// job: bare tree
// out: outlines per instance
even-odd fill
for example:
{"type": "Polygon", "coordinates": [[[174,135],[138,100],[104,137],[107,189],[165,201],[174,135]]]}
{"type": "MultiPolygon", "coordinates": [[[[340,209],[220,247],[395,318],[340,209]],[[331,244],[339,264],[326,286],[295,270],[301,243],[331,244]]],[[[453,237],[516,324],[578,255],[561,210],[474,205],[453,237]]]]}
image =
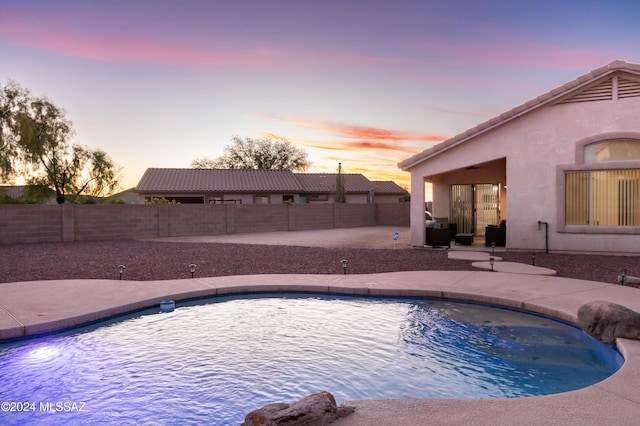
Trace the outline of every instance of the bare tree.
{"type": "Polygon", "coordinates": [[[308,161],[306,152],[285,139],[255,138],[233,136],[231,145],[225,147],[223,156],[213,159],[204,157],[192,161],[191,168],[248,169],[261,169],[302,171],[307,170],[311,163],[308,161]]]}

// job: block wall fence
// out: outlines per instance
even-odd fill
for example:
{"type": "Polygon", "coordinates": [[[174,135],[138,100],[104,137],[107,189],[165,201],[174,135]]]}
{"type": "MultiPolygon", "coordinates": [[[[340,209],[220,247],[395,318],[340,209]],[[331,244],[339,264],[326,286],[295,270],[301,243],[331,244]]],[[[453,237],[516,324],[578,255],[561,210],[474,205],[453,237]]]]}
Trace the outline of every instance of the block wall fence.
{"type": "Polygon", "coordinates": [[[0,205],[0,244],[78,241],[125,240],[177,236],[230,234],[339,228],[386,225],[391,226],[409,226],[410,203],[376,203],[372,204],[330,204],[312,205],[308,204],[248,205],[197,205],[193,204],[121,205],[81,205],[73,204],[51,205],[0,205]]]}

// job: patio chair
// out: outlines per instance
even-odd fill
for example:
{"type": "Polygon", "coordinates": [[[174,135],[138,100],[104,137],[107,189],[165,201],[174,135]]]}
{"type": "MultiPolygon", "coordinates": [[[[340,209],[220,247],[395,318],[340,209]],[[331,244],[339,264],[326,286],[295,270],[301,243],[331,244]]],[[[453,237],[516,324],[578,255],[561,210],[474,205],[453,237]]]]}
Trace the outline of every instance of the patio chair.
{"type": "Polygon", "coordinates": [[[489,225],[485,227],[485,246],[491,246],[494,242],[496,246],[506,246],[506,220],[502,220],[499,225],[489,225]]]}

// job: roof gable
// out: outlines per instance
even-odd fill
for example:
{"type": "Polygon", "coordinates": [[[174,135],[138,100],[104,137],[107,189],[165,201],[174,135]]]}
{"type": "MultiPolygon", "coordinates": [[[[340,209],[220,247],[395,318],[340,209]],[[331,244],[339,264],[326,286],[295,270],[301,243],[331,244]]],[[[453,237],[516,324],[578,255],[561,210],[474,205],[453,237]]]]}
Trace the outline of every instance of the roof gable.
{"type": "Polygon", "coordinates": [[[485,133],[521,116],[547,105],[552,104],[595,101],[640,96],[640,65],[619,61],[614,61],[609,64],[582,76],[497,116],[398,163],[398,167],[405,171],[418,164],[445,151],[485,133]]]}

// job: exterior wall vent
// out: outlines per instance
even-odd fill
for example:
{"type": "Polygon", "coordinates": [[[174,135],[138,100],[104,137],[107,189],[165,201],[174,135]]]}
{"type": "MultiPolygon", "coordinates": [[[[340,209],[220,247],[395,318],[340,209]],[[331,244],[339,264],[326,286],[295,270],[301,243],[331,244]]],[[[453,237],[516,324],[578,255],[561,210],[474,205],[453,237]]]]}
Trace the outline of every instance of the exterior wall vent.
{"type": "Polygon", "coordinates": [[[613,100],[613,78],[609,78],[594,85],[570,97],[559,102],[560,104],[567,103],[584,102],[606,100],[613,100]]]}
{"type": "Polygon", "coordinates": [[[583,90],[577,93],[562,99],[557,102],[559,104],[595,101],[609,100],[634,97],[640,97],[640,81],[638,80],[623,77],[618,74],[587,87],[583,90]]]}
{"type": "Polygon", "coordinates": [[[640,96],[640,82],[622,78],[618,78],[618,98],[623,98],[636,97],[640,96]]]}

